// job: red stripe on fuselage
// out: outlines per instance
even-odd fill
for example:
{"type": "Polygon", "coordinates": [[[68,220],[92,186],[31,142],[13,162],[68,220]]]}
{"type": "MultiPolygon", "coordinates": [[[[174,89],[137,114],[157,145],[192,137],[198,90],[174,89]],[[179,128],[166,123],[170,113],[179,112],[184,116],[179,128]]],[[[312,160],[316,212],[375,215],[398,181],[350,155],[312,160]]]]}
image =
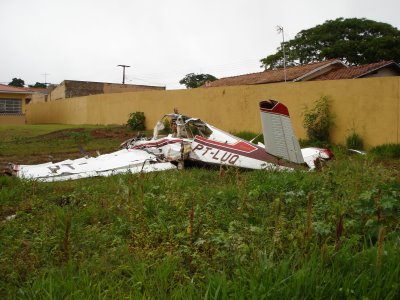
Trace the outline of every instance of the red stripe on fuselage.
{"type": "MultiPolygon", "coordinates": [[[[231,153],[246,157],[248,158],[266,162],[275,164],[281,166],[291,167],[292,168],[296,166],[296,164],[288,162],[284,160],[270,154],[266,152],[264,148],[256,145],[249,145],[255,148],[255,151],[245,152],[231,148],[225,147],[229,145],[227,144],[213,141],[203,138],[197,135],[194,140],[194,141],[206,148],[209,147],[210,152],[212,148],[225,151],[231,153]]],[[[204,151],[204,149],[200,149],[196,147],[191,151],[204,151]]]]}
{"type": "Polygon", "coordinates": [[[203,138],[204,137],[199,136],[195,136],[195,141],[200,142],[198,141],[202,141],[205,142],[214,146],[218,146],[217,148],[230,151],[232,150],[241,151],[239,152],[249,153],[253,152],[257,150],[257,147],[250,144],[244,141],[238,140],[235,144],[231,144],[219,142],[203,138]]]}
{"type": "MultiPolygon", "coordinates": [[[[231,145],[210,140],[203,138],[199,136],[195,136],[194,142],[196,142],[206,147],[209,147],[240,155],[250,158],[263,161],[276,163],[277,162],[277,158],[273,156],[266,152],[264,148],[254,145],[250,145],[254,150],[247,152],[245,152],[234,147],[228,147],[231,146],[231,145]]],[[[245,142],[243,141],[243,143],[247,143],[245,142]]]]}

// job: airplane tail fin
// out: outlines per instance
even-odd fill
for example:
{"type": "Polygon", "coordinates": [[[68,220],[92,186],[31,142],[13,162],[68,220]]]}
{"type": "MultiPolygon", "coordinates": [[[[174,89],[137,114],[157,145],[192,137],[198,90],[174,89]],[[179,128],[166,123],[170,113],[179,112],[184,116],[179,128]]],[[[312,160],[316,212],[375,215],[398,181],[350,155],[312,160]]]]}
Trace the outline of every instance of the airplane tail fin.
{"type": "Polygon", "coordinates": [[[259,103],[262,124],[265,148],[267,152],[278,157],[280,157],[292,162],[300,164],[304,162],[299,143],[294,133],[288,110],[286,106],[274,100],[267,100],[259,103]]]}

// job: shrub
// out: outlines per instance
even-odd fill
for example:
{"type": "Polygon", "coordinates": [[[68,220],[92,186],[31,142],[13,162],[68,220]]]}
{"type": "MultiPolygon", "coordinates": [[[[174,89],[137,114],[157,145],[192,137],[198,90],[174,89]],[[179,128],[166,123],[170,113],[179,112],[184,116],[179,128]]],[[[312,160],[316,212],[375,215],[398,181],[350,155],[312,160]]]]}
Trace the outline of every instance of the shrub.
{"type": "Polygon", "coordinates": [[[330,100],[328,96],[323,96],[314,102],[314,107],[310,109],[306,106],[303,113],[304,118],[303,122],[303,126],[306,130],[308,138],[311,142],[317,141],[324,142],[328,143],[330,139],[330,130],[334,124],[333,120],[334,116],[330,110],[330,100]]]}
{"type": "Polygon", "coordinates": [[[135,130],[145,130],[145,117],[144,112],[132,112],[129,116],[129,118],[127,122],[127,126],[128,125],[130,129],[135,130]]]}
{"type": "Polygon", "coordinates": [[[363,141],[361,136],[355,132],[353,130],[353,133],[346,138],[346,145],[348,149],[353,149],[362,150],[363,148],[363,141]]]}

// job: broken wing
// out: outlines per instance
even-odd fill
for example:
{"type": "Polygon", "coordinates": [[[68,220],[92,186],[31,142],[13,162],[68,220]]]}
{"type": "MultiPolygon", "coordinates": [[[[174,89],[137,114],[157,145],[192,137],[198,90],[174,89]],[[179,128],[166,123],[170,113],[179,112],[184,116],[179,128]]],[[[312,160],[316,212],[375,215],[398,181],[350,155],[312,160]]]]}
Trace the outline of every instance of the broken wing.
{"type": "Polygon", "coordinates": [[[33,179],[46,182],[85,178],[97,176],[108,176],[123,173],[133,173],[159,171],[172,169],[176,169],[176,166],[168,162],[160,162],[155,155],[141,150],[127,149],[123,149],[118,151],[94,157],[86,157],[73,160],[67,160],[55,163],[50,162],[38,165],[12,165],[12,172],[18,177],[26,179],[33,179]]]}

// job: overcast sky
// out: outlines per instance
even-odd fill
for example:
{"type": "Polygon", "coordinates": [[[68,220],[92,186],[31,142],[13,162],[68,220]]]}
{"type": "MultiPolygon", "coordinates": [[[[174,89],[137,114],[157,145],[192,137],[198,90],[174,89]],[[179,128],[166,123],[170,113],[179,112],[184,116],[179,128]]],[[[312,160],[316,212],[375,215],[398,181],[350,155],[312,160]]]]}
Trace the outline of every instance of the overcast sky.
{"type": "Polygon", "coordinates": [[[21,78],[28,84],[44,81],[47,72],[47,82],[60,83],[64,79],[121,83],[123,70],[117,64],[131,65],[127,70],[127,83],[165,86],[169,89],[185,88],[178,83],[187,73],[209,73],[219,78],[261,71],[259,59],[274,53],[283,38],[276,31],[277,24],[283,26],[286,40],[292,39],[300,31],[339,17],[365,18],[388,23],[400,29],[400,0],[288,0],[284,1],[250,0],[76,0],[0,0],[1,45],[0,50],[0,83],[9,83],[13,77],[21,78]]]}

